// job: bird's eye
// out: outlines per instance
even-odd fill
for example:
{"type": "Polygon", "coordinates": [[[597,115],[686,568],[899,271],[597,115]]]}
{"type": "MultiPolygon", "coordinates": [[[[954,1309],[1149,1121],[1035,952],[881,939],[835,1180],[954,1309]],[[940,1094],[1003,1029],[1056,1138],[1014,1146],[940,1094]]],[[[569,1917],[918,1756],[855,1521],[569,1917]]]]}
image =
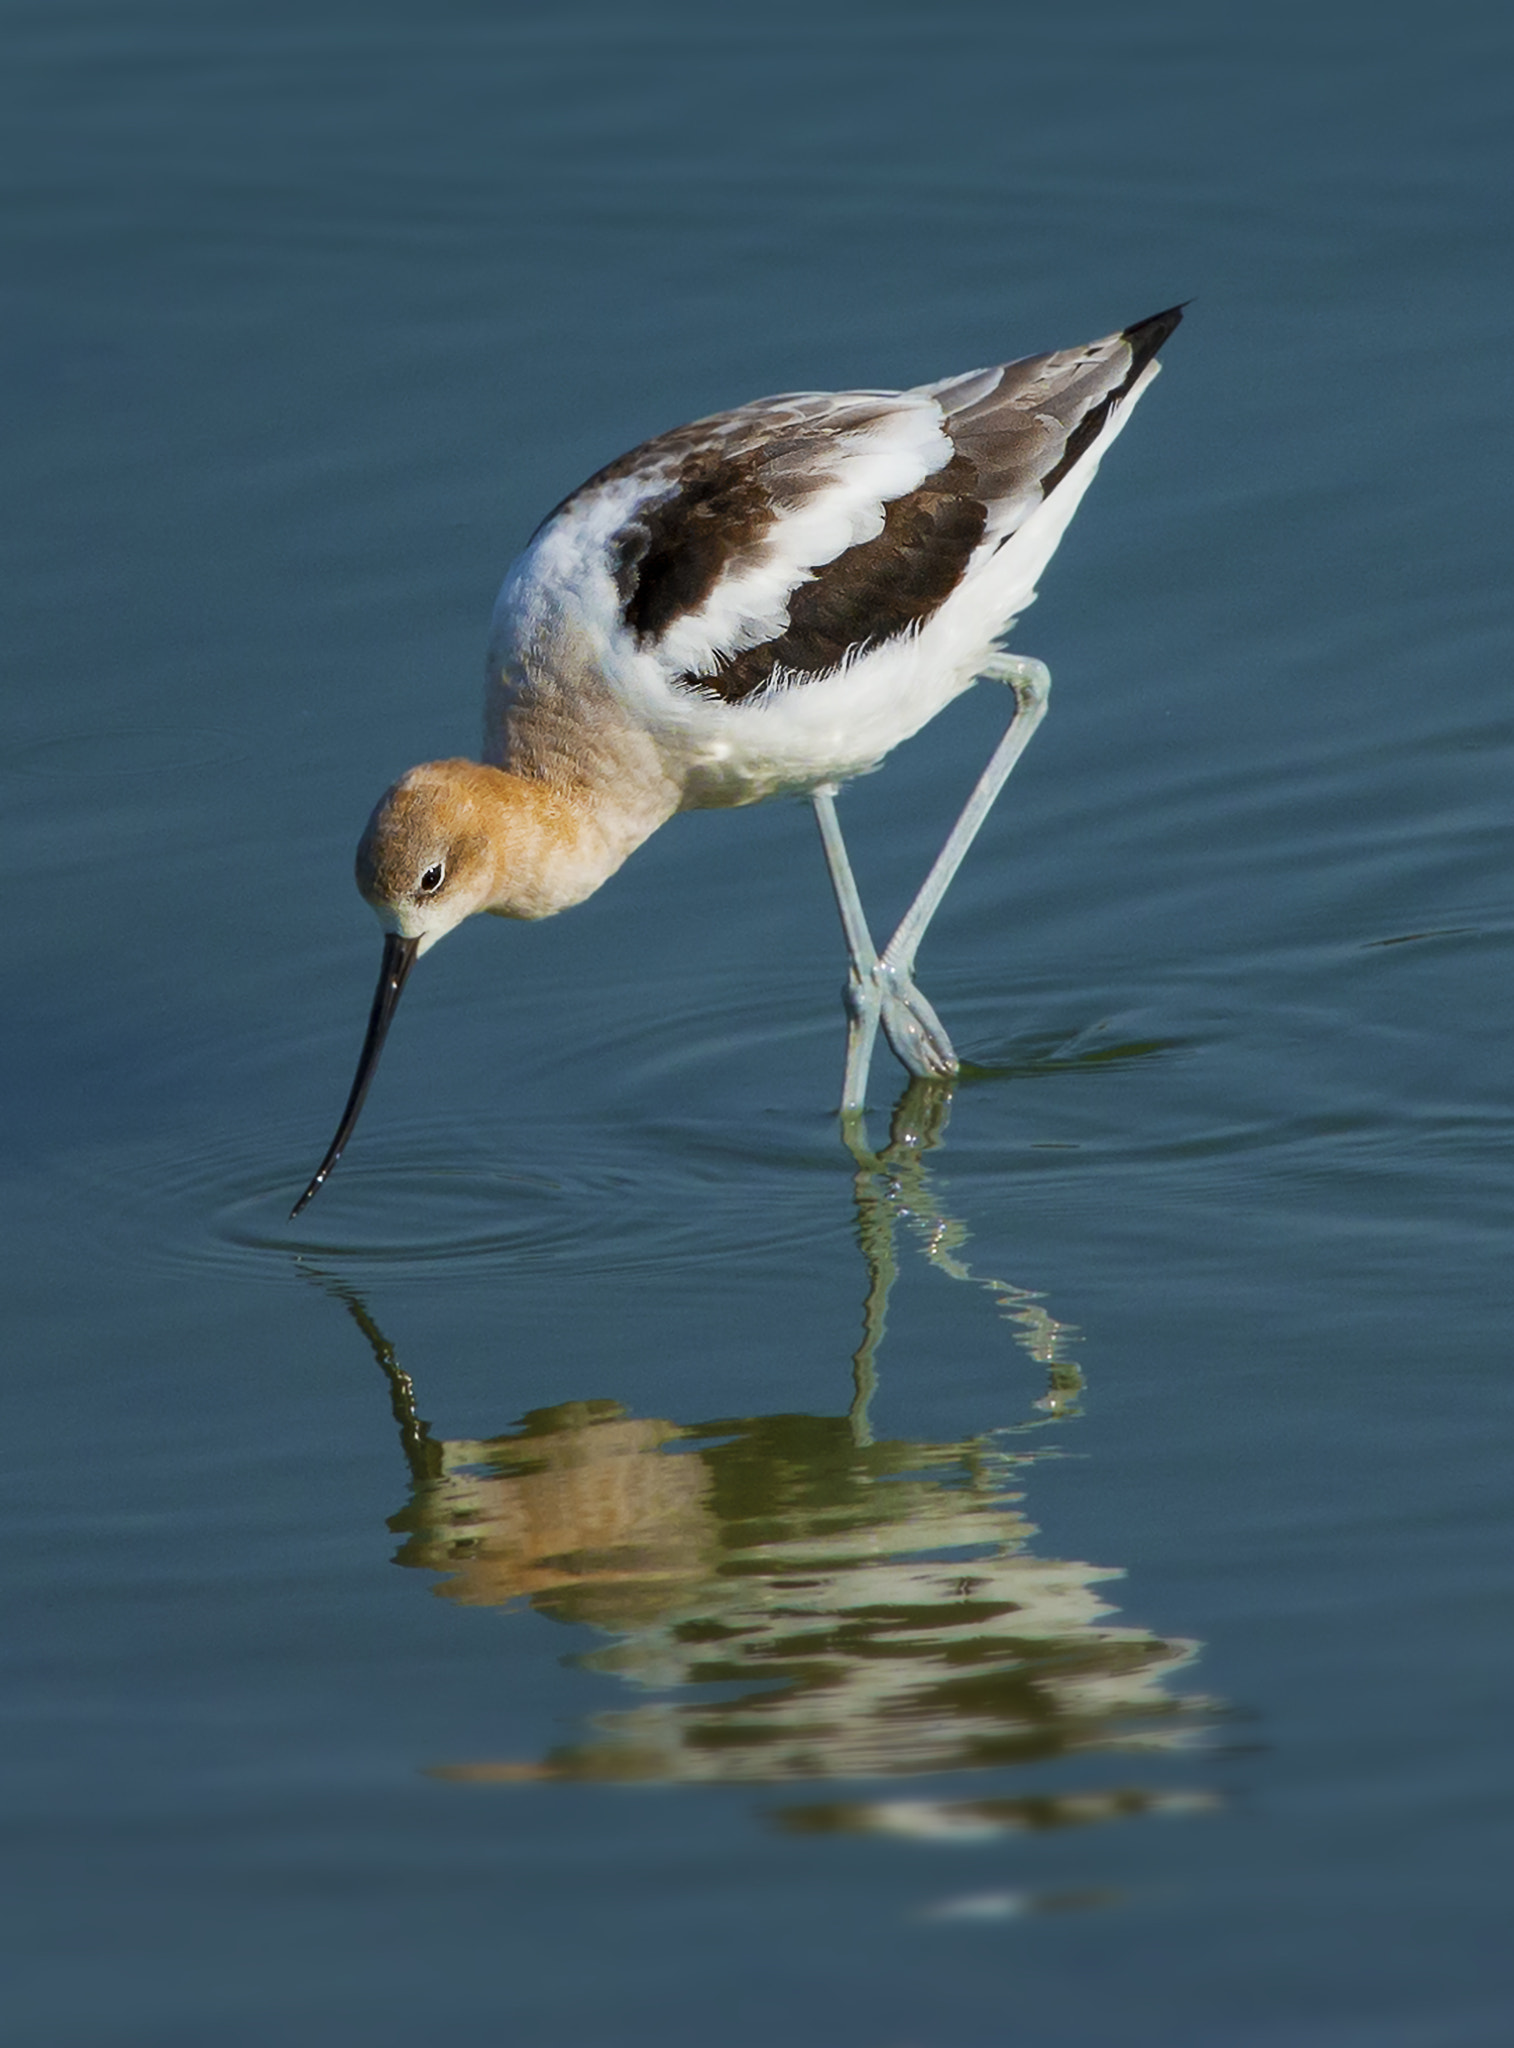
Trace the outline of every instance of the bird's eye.
{"type": "Polygon", "coordinates": [[[425,870],[420,879],[419,888],[421,894],[433,894],[440,888],[445,878],[445,865],[438,862],[425,870]]]}

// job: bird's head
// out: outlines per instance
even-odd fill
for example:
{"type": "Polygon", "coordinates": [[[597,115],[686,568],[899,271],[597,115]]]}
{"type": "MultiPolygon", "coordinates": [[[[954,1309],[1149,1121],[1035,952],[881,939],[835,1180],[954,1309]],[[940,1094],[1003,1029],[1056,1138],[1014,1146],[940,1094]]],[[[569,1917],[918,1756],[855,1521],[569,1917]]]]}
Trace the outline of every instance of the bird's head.
{"type": "Polygon", "coordinates": [[[380,798],[359,843],[355,864],[358,887],[377,914],[385,932],[381,971],[356,1072],[338,1129],[320,1166],[291,1213],[297,1216],[329,1177],[355,1128],[405,982],[417,958],[471,914],[489,907],[499,888],[500,846],[488,813],[498,806],[498,772],[465,760],[428,763],[410,770],[380,798]]]}
{"type": "Polygon", "coordinates": [[[358,888],[375,911],[386,933],[411,943],[417,958],[470,915],[487,908],[498,891],[498,849],[485,814],[495,796],[482,779],[492,773],[469,761],[433,762],[411,769],[383,795],[371,816],[358,846],[355,867],[358,888]]]}
{"type": "Polygon", "coordinates": [[[465,919],[480,910],[526,921],[548,916],[589,895],[620,863],[641,834],[606,834],[583,796],[494,766],[463,760],[443,760],[411,769],[383,795],[372,814],[357,849],[355,879],[385,931],[381,972],[347,1105],[326,1156],[292,1213],[297,1216],[329,1177],[355,1126],[404,985],[417,958],[465,919]]]}

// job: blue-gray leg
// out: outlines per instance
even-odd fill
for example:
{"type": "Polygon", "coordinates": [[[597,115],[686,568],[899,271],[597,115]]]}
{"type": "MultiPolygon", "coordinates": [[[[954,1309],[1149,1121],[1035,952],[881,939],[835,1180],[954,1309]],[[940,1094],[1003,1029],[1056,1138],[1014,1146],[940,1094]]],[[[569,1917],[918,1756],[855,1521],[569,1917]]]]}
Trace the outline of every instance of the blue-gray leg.
{"type": "Polygon", "coordinates": [[[912,981],[916,951],[956,872],[1009,775],[1045,715],[1051,679],[1044,664],[1031,658],[997,652],[982,672],[985,678],[1005,682],[1015,691],[1016,712],[916,896],[881,955],[874,947],[835,813],[833,784],[815,791],[813,801],[849,952],[847,1057],[841,1108],[844,1114],[862,1109],[872,1054],[880,1024],[894,1052],[909,1071],[924,1078],[947,1078],[957,1072],[957,1059],[943,1025],[912,981]]]}
{"type": "Polygon", "coordinates": [[[848,1015],[848,1032],[842,1113],[861,1107],[880,1019],[879,965],[835,811],[835,785],[825,785],[813,792],[812,799],[848,951],[849,969],[845,998],[848,1015]]]}

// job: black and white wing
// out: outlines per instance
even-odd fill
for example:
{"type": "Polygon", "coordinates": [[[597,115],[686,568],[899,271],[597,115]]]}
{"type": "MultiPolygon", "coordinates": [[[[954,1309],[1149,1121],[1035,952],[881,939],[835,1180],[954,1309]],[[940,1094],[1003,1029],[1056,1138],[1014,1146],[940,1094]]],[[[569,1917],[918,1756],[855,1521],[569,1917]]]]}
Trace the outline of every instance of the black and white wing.
{"type": "MultiPolygon", "coordinates": [[[[574,619],[579,653],[612,677],[653,663],[667,685],[735,703],[836,670],[870,649],[921,629],[971,574],[977,576],[1070,477],[1068,515],[1122,409],[1154,371],[1154,355],[1182,318],[1174,309],[1083,347],[1032,357],[899,393],[798,394],[765,400],[664,434],[598,472],[546,520],[501,592],[496,641],[548,655],[555,624],[574,619]]],[[[1002,624],[1025,602],[1066,521],[1048,516],[1046,546],[1031,550],[1017,591],[1006,588],[1002,624]]]]}

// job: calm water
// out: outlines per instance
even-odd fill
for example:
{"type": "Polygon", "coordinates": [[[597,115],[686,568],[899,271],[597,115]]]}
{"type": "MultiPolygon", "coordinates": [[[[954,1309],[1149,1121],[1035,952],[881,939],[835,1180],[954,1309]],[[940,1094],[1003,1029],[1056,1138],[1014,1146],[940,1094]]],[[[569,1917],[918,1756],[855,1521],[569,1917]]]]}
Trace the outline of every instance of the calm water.
{"type": "MultiPolygon", "coordinates": [[[[5,1464],[8,2039],[19,2044],[513,2043],[525,2048],[1022,2048],[1495,2044],[1514,2038],[1506,1898],[1514,1849],[1511,913],[1509,19],[1505,8],[906,5],[370,5],[7,4],[3,357],[11,561],[1,764],[8,905],[5,1464]],[[1187,296],[1197,302],[1015,636],[1055,673],[1052,711],[929,940],[921,975],[971,1063],[951,1102],[876,1066],[868,1154],[838,1140],[841,951],[810,821],[800,806],[677,820],[589,905],[544,927],[467,929],[417,974],[356,1146],[300,1226],[284,1219],[341,1106],[377,963],[377,931],[350,886],[350,846],[377,790],[406,763],[472,745],[485,621],[500,573],[542,512],[599,462],[662,426],[771,389],[906,382],[1091,336],[1187,296]]],[[[844,800],[878,921],[906,898],[1004,715],[983,689],[844,800]]]]}

